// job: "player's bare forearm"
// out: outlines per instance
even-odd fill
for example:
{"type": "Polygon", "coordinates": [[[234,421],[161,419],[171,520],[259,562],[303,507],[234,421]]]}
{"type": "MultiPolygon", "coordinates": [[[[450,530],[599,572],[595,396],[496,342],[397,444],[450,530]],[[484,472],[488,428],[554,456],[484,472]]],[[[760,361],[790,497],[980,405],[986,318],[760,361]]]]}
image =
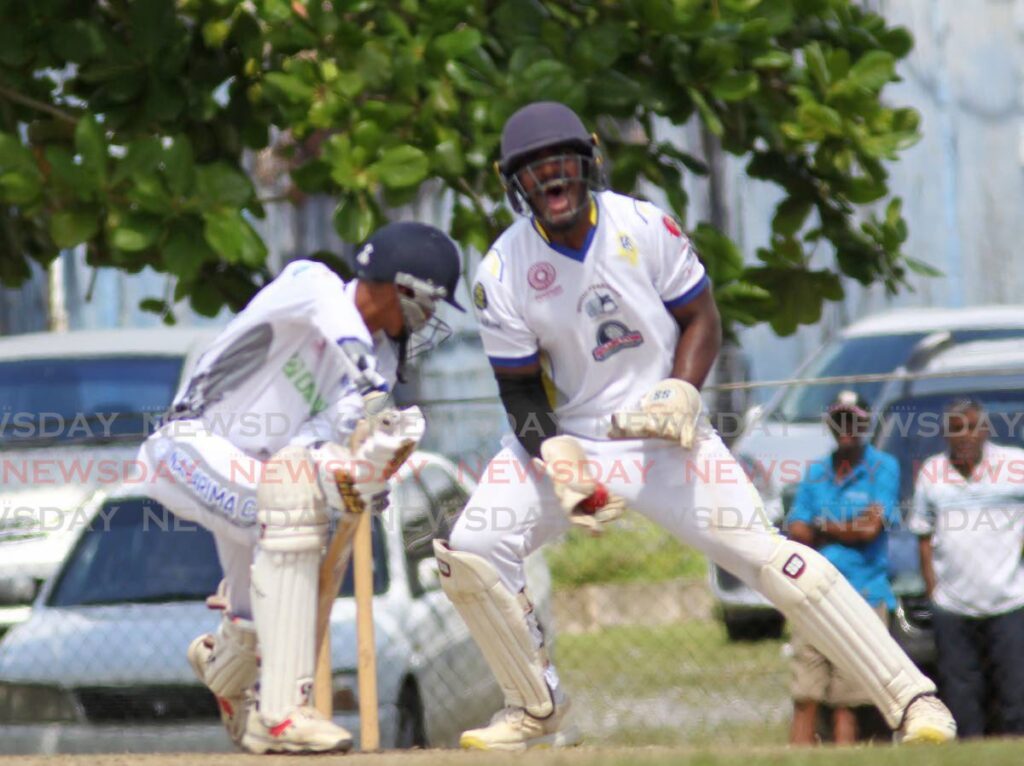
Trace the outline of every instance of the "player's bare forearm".
{"type": "Polygon", "coordinates": [[[795,521],[789,525],[787,530],[789,538],[797,542],[811,547],[815,547],[816,537],[815,530],[809,525],[803,522],[795,521]]]}
{"type": "Polygon", "coordinates": [[[925,583],[926,595],[931,598],[936,584],[936,580],[933,563],[933,553],[931,537],[919,537],[919,543],[920,565],[922,577],[925,583]]]}
{"type": "Polygon", "coordinates": [[[875,505],[871,505],[859,516],[848,522],[837,522],[827,521],[822,525],[821,532],[823,536],[844,544],[865,544],[871,542],[881,534],[884,525],[882,520],[881,509],[875,505]]]}
{"type": "Polygon", "coordinates": [[[545,393],[539,363],[520,367],[492,366],[499,388],[499,394],[515,436],[531,456],[536,457],[540,456],[540,445],[547,438],[557,434],[556,420],[545,393]]]}
{"type": "Polygon", "coordinates": [[[683,306],[673,309],[672,313],[679,325],[681,332],[676,347],[671,376],[686,381],[699,389],[703,384],[715,361],[721,346],[722,332],[720,316],[710,287],[693,300],[683,306]]]}

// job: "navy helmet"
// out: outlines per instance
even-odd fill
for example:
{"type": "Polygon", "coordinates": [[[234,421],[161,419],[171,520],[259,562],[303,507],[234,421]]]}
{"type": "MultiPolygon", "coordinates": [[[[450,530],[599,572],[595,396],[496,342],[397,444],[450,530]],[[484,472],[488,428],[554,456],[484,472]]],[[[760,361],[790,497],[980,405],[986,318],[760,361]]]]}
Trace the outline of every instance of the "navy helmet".
{"type": "Polygon", "coordinates": [[[587,194],[579,195],[579,203],[559,220],[546,220],[541,212],[533,205],[522,180],[522,176],[532,174],[540,152],[550,153],[553,149],[561,153],[562,173],[542,183],[535,175],[533,188],[542,194],[549,185],[580,184],[587,191],[597,191],[607,188],[602,159],[596,136],[587,131],[581,119],[570,107],[558,102],[542,101],[529,104],[516,111],[506,122],[502,132],[500,148],[501,154],[497,169],[512,208],[519,213],[526,213],[529,208],[546,223],[556,229],[571,226],[586,208],[587,194]],[[566,161],[573,154],[579,158],[581,170],[580,175],[570,175],[566,161]]]}
{"type": "Polygon", "coordinates": [[[393,339],[398,345],[398,379],[404,381],[407,361],[437,346],[451,335],[451,328],[436,315],[436,302],[441,299],[460,311],[466,310],[456,301],[455,294],[461,272],[461,260],[457,246],[445,233],[433,226],[416,222],[394,222],[386,225],[372,234],[357,251],[354,260],[356,279],[367,282],[394,283],[397,287],[400,307],[403,317],[403,330],[401,336],[393,339]]]}
{"type": "Polygon", "coordinates": [[[465,311],[455,297],[461,270],[461,260],[458,248],[451,238],[439,229],[424,223],[404,221],[387,224],[374,232],[356,252],[354,266],[355,274],[358,279],[369,282],[395,282],[401,286],[411,280],[403,279],[402,274],[431,285],[433,299],[441,298],[460,311],[465,311]]]}
{"type": "Polygon", "coordinates": [[[506,121],[501,138],[500,172],[508,178],[532,155],[541,150],[556,147],[574,148],[587,156],[594,156],[595,139],[586,129],[582,121],[572,109],[559,102],[544,101],[531,103],[519,109],[506,121]]]}

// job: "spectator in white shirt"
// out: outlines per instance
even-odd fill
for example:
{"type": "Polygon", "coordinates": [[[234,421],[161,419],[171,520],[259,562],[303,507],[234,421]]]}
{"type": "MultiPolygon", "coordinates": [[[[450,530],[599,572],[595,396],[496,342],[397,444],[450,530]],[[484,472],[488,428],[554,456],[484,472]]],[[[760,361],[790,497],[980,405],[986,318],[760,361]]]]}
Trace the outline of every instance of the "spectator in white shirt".
{"type": "Polygon", "coordinates": [[[909,529],[918,536],[922,572],[933,607],[933,621],[937,649],[940,694],[953,713],[961,737],[976,737],[988,733],[1024,734],[1024,566],[1021,561],[1024,544],[1024,449],[989,443],[990,421],[982,404],[964,398],[949,405],[945,412],[947,450],[926,460],[917,476],[909,529]],[[987,722],[988,701],[993,694],[998,721],[987,722]]]}

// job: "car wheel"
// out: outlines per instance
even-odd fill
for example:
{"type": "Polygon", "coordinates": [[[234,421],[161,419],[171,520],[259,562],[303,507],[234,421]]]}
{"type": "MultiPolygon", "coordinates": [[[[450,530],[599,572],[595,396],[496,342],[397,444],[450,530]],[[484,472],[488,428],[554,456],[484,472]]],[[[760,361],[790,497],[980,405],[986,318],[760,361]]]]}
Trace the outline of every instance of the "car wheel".
{"type": "Polygon", "coordinates": [[[762,617],[750,618],[752,617],[739,618],[724,616],[724,622],[728,638],[732,641],[754,641],[766,639],[776,639],[781,637],[785,618],[778,614],[769,614],[762,617]]]}
{"type": "Polygon", "coordinates": [[[418,748],[425,748],[428,744],[426,738],[422,703],[415,683],[410,680],[405,684],[398,701],[398,723],[396,739],[396,747],[401,749],[418,748]]]}

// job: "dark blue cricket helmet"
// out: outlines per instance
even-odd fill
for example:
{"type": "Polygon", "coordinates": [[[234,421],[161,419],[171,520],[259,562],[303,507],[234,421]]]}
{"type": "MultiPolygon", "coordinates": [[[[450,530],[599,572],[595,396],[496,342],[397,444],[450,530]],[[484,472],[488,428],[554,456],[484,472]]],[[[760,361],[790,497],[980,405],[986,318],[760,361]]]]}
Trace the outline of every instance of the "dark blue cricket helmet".
{"type": "Polygon", "coordinates": [[[445,289],[444,300],[459,310],[464,311],[463,307],[456,301],[455,296],[461,271],[461,259],[457,245],[440,229],[424,223],[403,221],[387,224],[373,233],[357,251],[354,260],[355,276],[361,280],[371,282],[400,282],[399,275],[404,274],[445,289]]]}

